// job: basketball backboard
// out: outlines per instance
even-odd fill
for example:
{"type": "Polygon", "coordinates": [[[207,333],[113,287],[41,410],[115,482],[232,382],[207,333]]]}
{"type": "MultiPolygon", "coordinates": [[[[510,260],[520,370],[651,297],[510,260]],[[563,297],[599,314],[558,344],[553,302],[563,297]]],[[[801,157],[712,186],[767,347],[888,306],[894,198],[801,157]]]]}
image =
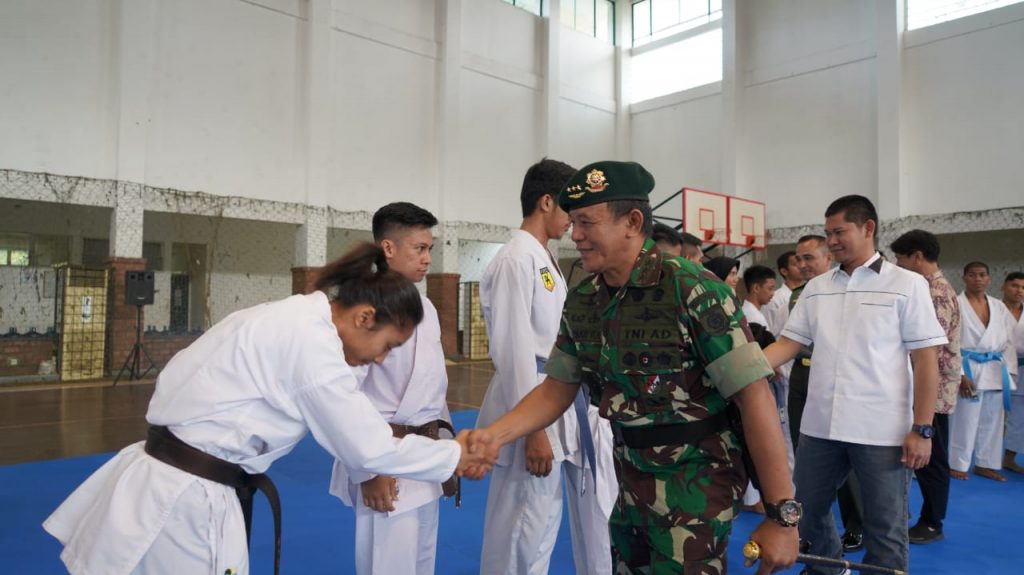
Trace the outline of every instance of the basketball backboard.
{"type": "Polygon", "coordinates": [[[693,235],[708,243],[728,243],[728,196],[691,188],[683,188],[682,193],[684,231],[693,235]]]}
{"type": "Polygon", "coordinates": [[[765,219],[765,203],[736,197],[730,197],[729,204],[730,237],[729,244],[764,250],[766,246],[765,219]]]}

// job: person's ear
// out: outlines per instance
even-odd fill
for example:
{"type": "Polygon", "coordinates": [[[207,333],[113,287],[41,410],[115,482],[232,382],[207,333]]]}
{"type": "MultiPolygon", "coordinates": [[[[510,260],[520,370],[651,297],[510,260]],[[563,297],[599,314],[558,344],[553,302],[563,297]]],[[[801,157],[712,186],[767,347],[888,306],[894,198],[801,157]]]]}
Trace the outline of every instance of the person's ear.
{"type": "Polygon", "coordinates": [[[396,244],[393,240],[385,239],[380,242],[380,245],[384,253],[387,258],[391,258],[395,256],[397,248],[396,244]]]}
{"type": "Polygon", "coordinates": [[[375,321],[376,311],[374,306],[367,304],[359,304],[356,309],[353,315],[355,326],[362,329],[371,330],[375,327],[375,321]]]}
{"type": "Polygon", "coordinates": [[[864,229],[868,238],[873,238],[877,225],[875,221],[868,219],[864,225],[864,229]]]}

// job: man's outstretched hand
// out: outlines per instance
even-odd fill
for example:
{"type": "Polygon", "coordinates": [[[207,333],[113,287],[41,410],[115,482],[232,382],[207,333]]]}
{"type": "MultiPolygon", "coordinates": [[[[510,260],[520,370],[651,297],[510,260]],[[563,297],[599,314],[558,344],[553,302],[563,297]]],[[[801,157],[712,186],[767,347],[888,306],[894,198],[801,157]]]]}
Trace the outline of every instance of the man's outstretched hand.
{"type": "Polygon", "coordinates": [[[485,429],[476,429],[474,430],[463,430],[457,435],[456,440],[462,447],[462,455],[456,471],[457,475],[476,480],[482,479],[493,467],[497,460],[499,446],[490,432],[485,429]]]}

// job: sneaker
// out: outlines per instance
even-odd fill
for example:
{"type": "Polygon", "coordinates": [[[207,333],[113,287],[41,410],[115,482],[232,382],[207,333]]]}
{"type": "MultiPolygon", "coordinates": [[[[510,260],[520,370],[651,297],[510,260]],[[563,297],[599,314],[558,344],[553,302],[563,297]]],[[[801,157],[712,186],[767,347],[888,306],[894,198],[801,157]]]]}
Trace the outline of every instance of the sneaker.
{"type": "Polygon", "coordinates": [[[942,531],[936,527],[919,522],[908,530],[909,539],[910,543],[923,545],[944,539],[944,535],[942,531]]]}
{"type": "Polygon", "coordinates": [[[861,532],[857,531],[846,531],[840,540],[844,551],[849,552],[859,550],[863,548],[863,536],[861,532]]]}

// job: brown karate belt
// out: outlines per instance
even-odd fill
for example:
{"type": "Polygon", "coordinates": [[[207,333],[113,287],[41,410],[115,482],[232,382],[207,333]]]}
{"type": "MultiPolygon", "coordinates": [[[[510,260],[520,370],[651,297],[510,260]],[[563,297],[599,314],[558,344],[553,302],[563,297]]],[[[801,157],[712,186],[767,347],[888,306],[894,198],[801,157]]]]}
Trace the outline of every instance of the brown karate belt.
{"type": "Polygon", "coordinates": [[[274,574],[279,575],[281,547],[281,509],[279,496],[274,484],[266,474],[250,474],[239,465],[222,460],[206,453],[184,442],[172,434],[167,427],[150,425],[144,449],[147,454],[173,467],[202,478],[235,488],[241,507],[245,523],[247,546],[251,540],[251,530],[253,503],[253,497],[256,491],[260,491],[266,496],[272,511],[275,531],[274,574]]]}
{"type": "MultiPolygon", "coordinates": [[[[418,435],[438,440],[440,429],[444,429],[450,432],[454,438],[456,434],[451,424],[444,420],[438,419],[419,426],[415,426],[391,423],[389,423],[395,438],[402,438],[408,435],[418,435]]],[[[442,490],[445,497],[455,497],[455,504],[456,508],[461,508],[461,480],[457,475],[453,475],[452,477],[442,483],[442,490]]]]}

